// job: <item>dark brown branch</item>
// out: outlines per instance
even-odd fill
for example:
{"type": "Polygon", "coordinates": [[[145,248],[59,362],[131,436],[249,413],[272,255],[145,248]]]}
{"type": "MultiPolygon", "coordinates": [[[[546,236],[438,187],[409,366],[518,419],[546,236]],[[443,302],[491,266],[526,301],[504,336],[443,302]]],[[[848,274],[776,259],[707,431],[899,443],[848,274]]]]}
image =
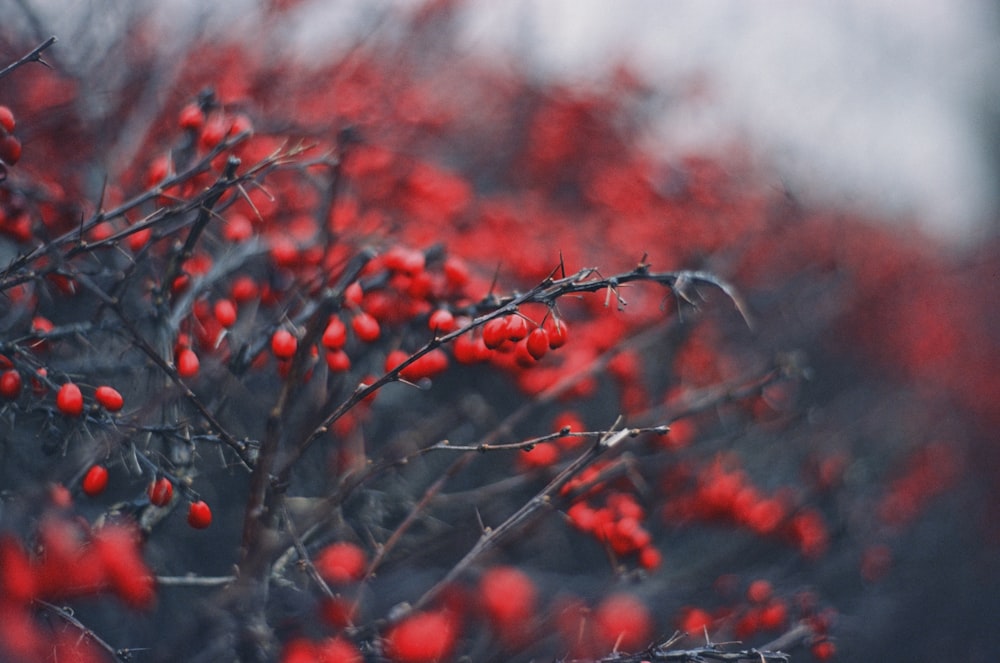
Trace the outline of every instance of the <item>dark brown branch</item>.
{"type": "Polygon", "coordinates": [[[180,251],[174,254],[161,283],[156,299],[165,303],[167,299],[163,292],[171,292],[174,280],[178,276],[183,265],[192,255],[195,247],[202,233],[213,216],[213,210],[224,194],[230,190],[237,183],[236,176],[236,170],[241,163],[238,158],[230,156],[227,161],[224,173],[208,190],[199,208],[198,214],[188,233],[184,243],[180,251]]]}
{"type": "Polygon", "coordinates": [[[292,360],[292,366],[267,420],[264,438],[253,474],[244,519],[241,562],[241,575],[263,579],[270,564],[269,550],[262,550],[261,528],[268,527],[267,519],[274,523],[275,510],[266,508],[276,506],[275,500],[283,494],[287,476],[279,474],[277,479],[272,475],[284,437],[283,416],[287,406],[303,383],[302,376],[305,371],[311,348],[320,338],[330,315],[342,304],[344,291],[358,276],[374,255],[368,251],[362,251],[345,270],[336,285],[327,292],[307,323],[306,332],[292,360]]]}

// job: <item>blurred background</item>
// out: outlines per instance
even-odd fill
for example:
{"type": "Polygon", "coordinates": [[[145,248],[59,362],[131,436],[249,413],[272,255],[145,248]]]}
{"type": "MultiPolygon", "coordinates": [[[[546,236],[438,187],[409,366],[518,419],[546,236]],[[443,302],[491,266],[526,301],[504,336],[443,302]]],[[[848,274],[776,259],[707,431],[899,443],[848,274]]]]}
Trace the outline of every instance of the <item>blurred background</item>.
{"type": "MultiPolygon", "coordinates": [[[[761,159],[793,194],[809,202],[862,210],[867,214],[915,224],[954,246],[969,246],[997,232],[1000,149],[1000,5],[990,0],[929,1],[859,0],[808,3],[780,0],[759,4],[713,0],[581,0],[509,0],[452,2],[460,18],[459,47],[471,57],[514,61],[541,79],[581,85],[625,66],[653,89],[658,116],[647,140],[666,155],[680,150],[719,154],[737,142],[761,159]]],[[[221,41],[259,33],[258,8],[269,5],[287,5],[283,26],[267,26],[276,39],[261,46],[315,62],[343,53],[361,39],[399,24],[386,17],[424,5],[416,0],[327,0],[267,3],[252,0],[144,2],[33,0],[2,0],[5,29],[59,33],[61,59],[72,52],[80,68],[106,60],[117,42],[108,36],[126,29],[134,16],[155,12],[163,27],[158,46],[168,60],[205,31],[221,41]]]]}
{"type": "Polygon", "coordinates": [[[802,3],[791,0],[764,3],[634,0],[618,2],[542,2],[479,3],[468,14],[468,42],[486,49],[517,49],[545,75],[579,79],[628,61],[673,107],[657,128],[666,151],[679,146],[714,151],[737,139],[770,162],[792,190],[814,201],[860,207],[875,215],[916,219],[934,234],[960,242],[972,241],[996,219],[998,124],[1000,104],[998,4],[982,0],[963,0],[948,3],[883,0],[802,3]]]}

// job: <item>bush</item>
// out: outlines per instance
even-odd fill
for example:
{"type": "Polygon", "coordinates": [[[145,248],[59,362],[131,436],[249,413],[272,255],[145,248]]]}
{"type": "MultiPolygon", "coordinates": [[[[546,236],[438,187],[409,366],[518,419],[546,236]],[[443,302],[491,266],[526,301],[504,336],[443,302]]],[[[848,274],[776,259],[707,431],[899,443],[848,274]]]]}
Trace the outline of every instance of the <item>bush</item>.
{"type": "MultiPolygon", "coordinates": [[[[188,51],[173,82],[162,79],[138,29],[129,45],[136,65],[95,121],[84,76],[68,77],[53,41],[21,46],[0,77],[0,203],[3,442],[0,466],[0,648],[8,660],[351,660],[412,662],[458,660],[786,660],[790,652],[825,661],[836,651],[941,653],[927,642],[904,591],[954,609],[968,566],[937,567],[942,582],[912,580],[931,560],[950,559],[980,532],[948,514],[990,498],[987,434],[1000,419],[992,279],[996,246],[959,265],[922,237],[901,238],[880,224],[795,204],[736,154],[725,164],[697,155],[665,161],[639,147],[647,89],[626,74],[587,90],[546,87],[523,73],[455,59],[448,45],[449,9],[432,4],[397,20],[400,28],[327,64],[261,59],[248,42],[204,40],[188,51]],[[889,602],[903,621],[839,626],[838,609],[867,618],[889,602]],[[153,112],[131,102],[146,80],[164,102],[153,112]]],[[[950,614],[940,628],[960,639],[992,612],[950,614]]],[[[267,20],[280,27],[285,11],[276,3],[267,20]]]]}

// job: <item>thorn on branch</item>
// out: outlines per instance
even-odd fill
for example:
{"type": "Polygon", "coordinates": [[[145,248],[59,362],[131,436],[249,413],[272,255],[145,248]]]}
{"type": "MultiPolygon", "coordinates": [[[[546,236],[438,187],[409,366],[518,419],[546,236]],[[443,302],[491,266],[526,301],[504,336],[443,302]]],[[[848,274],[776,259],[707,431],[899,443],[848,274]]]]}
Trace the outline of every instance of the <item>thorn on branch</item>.
{"type": "Polygon", "coordinates": [[[8,75],[18,68],[30,62],[37,62],[48,68],[52,69],[51,65],[41,58],[42,53],[57,41],[56,36],[51,36],[31,51],[6,67],[0,71],[0,79],[8,75]]]}

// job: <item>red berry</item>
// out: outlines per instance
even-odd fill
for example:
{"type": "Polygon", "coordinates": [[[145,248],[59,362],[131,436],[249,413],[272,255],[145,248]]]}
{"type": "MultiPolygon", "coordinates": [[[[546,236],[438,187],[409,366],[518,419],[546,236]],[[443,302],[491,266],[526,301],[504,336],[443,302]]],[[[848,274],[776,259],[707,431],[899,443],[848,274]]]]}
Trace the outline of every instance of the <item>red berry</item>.
{"type": "Polygon", "coordinates": [[[326,352],[325,359],[330,371],[335,373],[348,371],[351,367],[351,361],[348,355],[342,350],[334,350],[326,352]]]}
{"type": "Polygon", "coordinates": [[[506,330],[507,332],[507,338],[511,341],[516,342],[525,338],[528,334],[528,325],[526,320],[519,315],[513,315],[509,317],[506,330]]]}
{"type": "Polygon", "coordinates": [[[516,568],[503,566],[493,568],[486,572],[479,581],[480,599],[484,610],[490,618],[491,622],[502,627],[507,627],[530,620],[534,615],[537,592],[536,588],[530,577],[516,568]]]}
{"type": "Polygon", "coordinates": [[[205,117],[204,113],[198,104],[194,103],[190,103],[181,110],[178,117],[178,123],[181,128],[191,130],[197,130],[201,129],[205,121],[205,117]]]}
{"type": "Polygon", "coordinates": [[[82,394],[78,386],[73,383],[69,382],[62,385],[57,395],[56,404],[58,409],[64,414],[68,416],[79,416],[83,413],[84,403],[82,394]]]}
{"type": "Polygon", "coordinates": [[[137,252],[144,248],[149,241],[152,235],[152,228],[147,227],[128,235],[126,242],[130,250],[137,252]]]}
{"type": "Polygon", "coordinates": [[[455,358],[459,363],[468,364],[474,364],[485,360],[489,354],[489,350],[483,342],[481,337],[470,333],[466,333],[454,340],[452,347],[452,351],[455,358]]]}
{"type": "Polygon", "coordinates": [[[709,613],[699,608],[690,608],[685,610],[679,626],[680,630],[693,635],[701,634],[704,628],[711,626],[713,620],[709,613]]]}
{"type": "Polygon", "coordinates": [[[31,379],[31,383],[33,392],[36,396],[41,396],[45,394],[47,390],[47,386],[43,380],[47,377],[47,370],[44,366],[36,369],[35,375],[37,376],[31,379]]]}
{"type": "Polygon", "coordinates": [[[698,432],[694,423],[690,418],[676,420],[671,423],[667,435],[662,438],[662,444],[667,448],[673,450],[677,450],[685,448],[691,445],[696,438],[698,432]]]}
{"type": "Polygon", "coordinates": [[[360,284],[356,281],[347,286],[344,292],[344,301],[353,306],[359,306],[363,298],[363,290],[360,284]]]}
{"type": "MultiPolygon", "coordinates": [[[[358,387],[360,389],[366,388],[374,383],[378,380],[377,376],[369,374],[362,378],[358,387]]],[[[367,394],[362,400],[362,402],[370,404],[374,401],[378,394],[378,390],[374,390],[367,394]]]]}
{"type": "Polygon", "coordinates": [[[22,384],[22,380],[18,371],[14,369],[9,369],[0,374],[0,395],[7,399],[12,400],[16,399],[20,395],[22,384]]]}
{"type": "Polygon", "coordinates": [[[563,346],[567,340],[567,328],[566,323],[561,320],[554,318],[549,318],[544,325],[547,332],[550,349],[557,349],[563,346]]]}
{"type": "Polygon", "coordinates": [[[530,353],[525,342],[523,341],[517,343],[514,347],[514,358],[517,365],[523,368],[530,368],[536,364],[538,360],[533,356],[530,353]]]}
{"type": "Polygon", "coordinates": [[[298,245],[289,237],[281,235],[270,238],[270,252],[274,263],[278,266],[292,268],[300,263],[300,254],[298,245]]]}
{"type": "Polygon", "coordinates": [[[314,642],[301,638],[293,639],[286,644],[282,652],[280,663],[361,663],[362,657],[355,645],[340,637],[334,637],[318,642],[314,642]]]}
{"type": "Polygon", "coordinates": [[[320,576],[330,584],[341,585],[356,581],[363,577],[367,563],[366,555],[360,547],[350,542],[338,542],[326,546],[316,557],[313,563],[320,576]]]}
{"type": "Polygon", "coordinates": [[[529,450],[526,450],[519,458],[519,463],[528,469],[547,467],[558,461],[559,453],[558,448],[554,443],[539,443],[529,450]]]}
{"type": "Polygon", "coordinates": [[[439,348],[434,349],[422,356],[402,370],[400,374],[403,378],[412,382],[418,381],[424,378],[431,378],[447,369],[448,363],[447,355],[439,348]]]}
{"type": "Polygon", "coordinates": [[[10,133],[14,131],[15,127],[15,118],[9,107],[0,105],[0,125],[6,132],[10,133]]]}
{"type": "Polygon", "coordinates": [[[508,338],[507,330],[508,322],[508,317],[498,317],[489,321],[483,326],[482,333],[483,343],[491,350],[499,348],[508,338]]]}
{"type": "Polygon", "coordinates": [[[356,646],[347,640],[340,638],[329,638],[317,644],[317,648],[319,655],[319,660],[342,663],[362,663],[362,657],[356,646]]]}
{"type": "Polygon", "coordinates": [[[165,477],[160,477],[150,484],[147,491],[150,501],[154,505],[160,507],[166,506],[171,501],[173,494],[173,486],[169,479],[165,477]]]}
{"type": "Polygon", "coordinates": [[[659,550],[651,545],[648,545],[640,549],[638,560],[639,564],[648,571],[652,571],[658,568],[662,563],[662,555],[659,550]]]}
{"type": "Polygon", "coordinates": [[[595,617],[596,624],[606,643],[618,645],[621,650],[635,651],[647,646],[653,633],[653,624],[648,608],[638,599],[630,594],[620,593],[609,596],[597,607],[595,617]]]}
{"type": "Polygon", "coordinates": [[[581,531],[588,532],[593,530],[597,521],[596,511],[585,502],[578,502],[570,507],[566,513],[572,525],[581,531]]]}
{"type": "Polygon", "coordinates": [[[443,334],[449,333],[457,328],[454,316],[451,312],[446,309],[436,309],[430,316],[428,320],[428,326],[432,331],[436,331],[443,334]]]}
{"type": "Polygon", "coordinates": [[[220,144],[225,138],[229,130],[229,125],[222,114],[216,114],[207,120],[201,130],[199,141],[201,147],[205,150],[211,150],[220,144]]]}
{"type": "Polygon", "coordinates": [[[542,327],[538,327],[528,335],[526,343],[527,351],[534,359],[539,360],[543,358],[549,348],[549,339],[548,334],[542,327]]]}
{"type": "Polygon", "coordinates": [[[340,350],[346,344],[347,334],[346,326],[338,316],[333,316],[330,320],[325,330],[321,340],[322,345],[330,350],[340,350]]]}
{"type": "Polygon", "coordinates": [[[768,601],[772,595],[772,588],[771,583],[766,580],[759,579],[752,581],[747,590],[747,597],[750,602],[758,604],[762,604],[768,601]]]}
{"type": "Polygon", "coordinates": [[[354,316],[351,322],[352,328],[359,339],[365,342],[373,342],[379,338],[381,331],[378,321],[372,316],[365,312],[360,312],[354,316]]]}
{"type": "Polygon", "coordinates": [[[386,636],[386,650],[391,659],[399,663],[436,663],[440,661],[447,660],[454,646],[458,633],[458,626],[453,618],[446,612],[427,612],[413,615],[396,625],[386,636]]]}
{"type": "Polygon", "coordinates": [[[192,378],[198,375],[200,366],[200,362],[196,353],[189,348],[184,348],[178,353],[177,360],[177,370],[179,375],[184,378],[192,378]]]}
{"type": "Polygon", "coordinates": [[[317,661],[322,660],[319,655],[317,645],[311,641],[304,638],[297,638],[287,642],[284,647],[280,659],[280,663],[314,663],[317,661]]]}
{"type": "MultiPolygon", "coordinates": [[[[138,532],[130,526],[125,524],[108,523],[93,533],[89,550],[85,548],[84,557],[93,559],[101,569],[111,590],[128,605],[134,608],[141,609],[149,607],[155,596],[154,580],[139,551],[140,539],[138,532]]],[[[82,660],[94,660],[88,655],[82,660]]]]}
{"type": "Polygon", "coordinates": [[[223,234],[226,239],[233,243],[238,243],[243,242],[249,239],[253,236],[254,232],[253,224],[246,216],[237,213],[227,219],[223,228],[223,234]]]}
{"type": "Polygon", "coordinates": [[[761,612],[760,621],[761,627],[766,630],[779,630],[785,626],[787,619],[787,608],[785,603],[779,599],[775,599],[766,605],[761,612]]]}
{"type": "Polygon", "coordinates": [[[236,136],[253,131],[253,125],[250,119],[246,115],[238,114],[233,117],[231,126],[229,131],[229,135],[236,136]]]}
{"type": "MultiPolygon", "coordinates": [[[[587,430],[577,414],[571,411],[566,411],[561,413],[554,419],[553,424],[554,428],[559,431],[576,432],[581,432],[587,430]]],[[[578,446],[583,442],[583,438],[571,435],[565,435],[557,440],[558,444],[562,447],[568,449],[574,448],[578,446]]]]}
{"type": "Polygon", "coordinates": [[[22,149],[20,141],[14,136],[9,135],[0,139],[0,160],[1,160],[12,166],[18,162],[22,153],[22,149]]]}
{"type": "Polygon", "coordinates": [[[99,495],[105,490],[108,482],[108,472],[106,468],[101,465],[95,465],[89,468],[82,481],[82,489],[85,494],[92,497],[99,495]]]}
{"type": "Polygon", "coordinates": [[[402,350],[394,350],[389,352],[386,358],[384,366],[385,371],[389,372],[395,369],[408,359],[410,354],[402,350]]]}
{"type": "Polygon", "coordinates": [[[460,289],[468,283],[469,279],[469,271],[464,261],[455,257],[449,257],[444,261],[443,268],[445,278],[449,286],[454,290],[460,289]]]}
{"type": "Polygon", "coordinates": [[[384,266],[390,270],[403,273],[412,276],[422,271],[425,266],[425,257],[422,252],[397,246],[389,250],[383,257],[382,261],[384,266]]]}
{"type": "Polygon", "coordinates": [[[37,316],[32,319],[31,330],[33,334],[40,335],[46,334],[54,330],[54,324],[46,318],[42,316],[37,316]]]}
{"type": "Polygon", "coordinates": [[[116,412],[122,409],[124,403],[122,395],[118,391],[111,387],[107,386],[99,386],[95,391],[95,400],[103,407],[110,412],[116,412]]]}
{"type": "Polygon", "coordinates": [[[54,507],[61,509],[69,509],[72,505],[72,496],[68,488],[61,484],[52,484],[49,489],[49,500],[54,507]]]}
{"type": "Polygon", "coordinates": [[[815,643],[811,648],[811,653],[816,660],[823,661],[831,659],[836,653],[836,648],[832,641],[827,640],[815,643]]]}
{"type": "Polygon", "coordinates": [[[204,529],[210,526],[212,519],[212,514],[208,505],[203,501],[199,500],[190,504],[187,519],[188,524],[193,528],[198,529],[204,529]]]}
{"type": "Polygon", "coordinates": [[[260,293],[260,289],[255,281],[251,276],[243,275],[234,279],[230,291],[231,296],[234,301],[242,303],[255,299],[260,293]]]}
{"type": "Polygon", "coordinates": [[[221,299],[215,302],[213,310],[214,316],[221,326],[227,328],[232,326],[237,321],[237,309],[235,303],[229,299],[221,299]]]}
{"type": "Polygon", "coordinates": [[[572,411],[567,410],[558,414],[553,421],[553,426],[558,430],[563,430],[567,429],[571,432],[579,432],[587,430],[578,414],[572,411]]]}
{"type": "Polygon", "coordinates": [[[298,340],[292,333],[285,329],[279,329],[272,334],[271,344],[271,348],[274,355],[279,359],[291,359],[294,355],[297,349],[298,340]]]}
{"type": "Polygon", "coordinates": [[[159,156],[153,159],[148,168],[146,175],[146,186],[153,187],[164,181],[172,171],[172,160],[169,154],[159,156]]]}

